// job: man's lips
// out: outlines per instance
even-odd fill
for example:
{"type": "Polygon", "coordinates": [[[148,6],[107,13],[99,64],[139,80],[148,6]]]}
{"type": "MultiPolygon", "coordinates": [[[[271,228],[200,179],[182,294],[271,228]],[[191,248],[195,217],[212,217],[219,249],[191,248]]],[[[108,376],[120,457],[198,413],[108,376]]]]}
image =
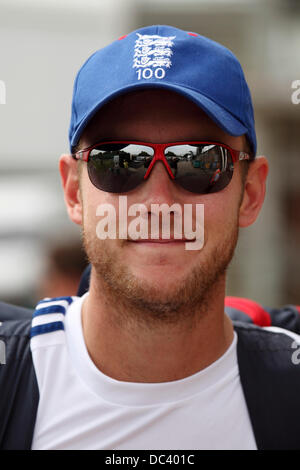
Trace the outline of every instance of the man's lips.
{"type": "Polygon", "coordinates": [[[128,239],[129,242],[142,243],[155,243],[159,244],[178,243],[184,243],[193,241],[194,240],[182,239],[139,239],[135,240],[131,239],[128,239]]]}

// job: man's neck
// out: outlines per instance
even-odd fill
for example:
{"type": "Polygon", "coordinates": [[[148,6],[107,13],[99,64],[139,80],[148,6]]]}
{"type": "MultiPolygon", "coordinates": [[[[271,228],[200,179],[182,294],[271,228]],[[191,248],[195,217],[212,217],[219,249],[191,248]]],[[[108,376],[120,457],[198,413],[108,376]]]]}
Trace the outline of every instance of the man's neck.
{"type": "Polygon", "coordinates": [[[231,321],[224,312],[224,282],[220,281],[220,286],[214,286],[214,295],[210,299],[209,309],[206,305],[199,305],[193,315],[181,316],[180,322],[159,322],[156,326],[152,324],[147,327],[146,322],[138,321],[138,311],[135,316],[124,311],[124,305],[120,306],[120,298],[114,302],[110,296],[105,294],[105,290],[91,283],[91,289],[83,304],[82,314],[83,334],[89,354],[98,369],[105,374],[117,380],[132,382],[156,383],[183,379],[207,367],[223,355],[230,345],[233,339],[233,327],[231,321]]]}

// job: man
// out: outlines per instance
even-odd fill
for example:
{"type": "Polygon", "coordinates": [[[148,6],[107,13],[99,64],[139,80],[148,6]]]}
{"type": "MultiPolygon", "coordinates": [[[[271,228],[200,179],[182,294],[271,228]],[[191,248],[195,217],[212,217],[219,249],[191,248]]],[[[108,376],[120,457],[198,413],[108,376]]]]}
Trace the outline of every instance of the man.
{"type": "MultiPolygon", "coordinates": [[[[233,54],[223,47],[197,34],[166,26],[152,26],[133,32],[94,54],[81,68],[75,82],[70,131],[71,154],[61,156],[60,170],[68,214],[72,221],[82,226],[84,246],[92,267],[89,291],[81,297],[43,300],[36,308],[31,329],[31,350],[39,397],[31,449],[230,449],[297,448],[298,442],[291,430],[294,415],[298,412],[299,372],[291,360],[293,340],[284,329],[277,333],[253,326],[234,324],[224,312],[227,267],[232,259],[240,227],[247,227],[256,220],[264,200],[268,163],[264,157],[256,157],[256,141],[251,97],[241,68],[233,54]],[[138,205],[147,209],[141,215],[151,228],[155,204],[166,204],[171,208],[173,227],[169,237],[163,237],[161,219],[158,238],[124,236],[119,209],[120,195],[126,196],[127,207],[138,205]],[[204,240],[200,250],[185,249],[189,236],[175,237],[175,213],[187,206],[204,205],[204,240]],[[101,207],[116,209],[117,237],[102,239],[98,229],[101,207]],[[118,156],[118,173],[111,171],[118,156]],[[277,403],[281,403],[280,412],[276,413],[277,403]]],[[[193,214],[193,226],[198,222],[193,214]]]]}

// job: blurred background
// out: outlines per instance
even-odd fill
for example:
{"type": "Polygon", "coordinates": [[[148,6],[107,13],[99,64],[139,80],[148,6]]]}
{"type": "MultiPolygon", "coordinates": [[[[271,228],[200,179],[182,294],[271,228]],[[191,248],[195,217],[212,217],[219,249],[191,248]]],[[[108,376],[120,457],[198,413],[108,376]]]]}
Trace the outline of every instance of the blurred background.
{"type": "Polygon", "coordinates": [[[56,295],[74,295],[86,261],[80,247],[80,230],[67,218],[58,171],[58,159],[61,153],[68,151],[68,131],[73,81],[80,66],[94,51],[132,30],[151,24],[167,24],[204,35],[225,45],[237,55],[244,69],[252,94],[255,110],[258,141],[258,153],[268,156],[270,164],[267,198],[262,213],[254,226],[241,230],[235,258],[229,270],[228,295],[249,297],[265,305],[278,306],[288,303],[300,303],[300,106],[292,103],[292,82],[300,79],[300,0],[29,0],[0,0],[0,81],[5,84],[6,104],[0,104],[0,300],[32,307],[40,297],[56,295]]]}

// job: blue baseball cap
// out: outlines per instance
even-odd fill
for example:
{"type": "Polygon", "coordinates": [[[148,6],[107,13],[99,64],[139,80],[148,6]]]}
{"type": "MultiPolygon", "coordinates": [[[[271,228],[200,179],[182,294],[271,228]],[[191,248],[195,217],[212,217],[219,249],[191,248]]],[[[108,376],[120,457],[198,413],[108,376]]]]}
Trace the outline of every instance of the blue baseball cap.
{"type": "Polygon", "coordinates": [[[103,105],[120,95],[142,88],[158,88],[171,90],[184,96],[195,103],[222,129],[230,135],[235,136],[246,134],[254,155],[256,154],[256,138],[253,108],[249,89],[241,65],[233,53],[223,46],[196,33],[187,32],[171,26],[155,25],[142,28],[122,37],[96,52],[83,64],[76,77],[74,86],[69,137],[71,151],[78,143],[83,131],[93,117],[103,105]]]}

